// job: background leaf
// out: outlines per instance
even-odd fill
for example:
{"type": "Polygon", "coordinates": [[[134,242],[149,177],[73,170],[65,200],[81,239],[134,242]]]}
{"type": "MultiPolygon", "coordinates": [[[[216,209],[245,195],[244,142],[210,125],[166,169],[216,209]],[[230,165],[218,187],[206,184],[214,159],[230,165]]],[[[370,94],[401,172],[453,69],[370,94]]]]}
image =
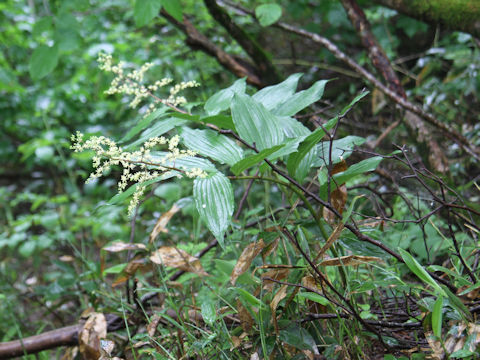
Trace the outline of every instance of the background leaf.
{"type": "Polygon", "coordinates": [[[161,9],[162,4],[162,0],[136,0],[134,10],[134,18],[137,26],[141,27],[142,26],[147,25],[150,21],[156,17],[161,9]]]}
{"type": "Polygon", "coordinates": [[[282,8],[278,5],[274,3],[267,3],[269,4],[264,4],[256,7],[255,14],[261,26],[265,27],[270,25],[276,22],[281,17],[282,13],[282,8]]]}
{"type": "Polygon", "coordinates": [[[58,47],[54,46],[50,47],[43,45],[39,45],[34,51],[30,59],[29,64],[29,69],[30,75],[33,80],[38,80],[44,77],[54,70],[58,63],[58,47]]]}
{"type": "Polygon", "coordinates": [[[183,21],[183,16],[182,7],[179,0],[161,0],[161,3],[166,12],[178,21],[181,22],[183,21]]]}

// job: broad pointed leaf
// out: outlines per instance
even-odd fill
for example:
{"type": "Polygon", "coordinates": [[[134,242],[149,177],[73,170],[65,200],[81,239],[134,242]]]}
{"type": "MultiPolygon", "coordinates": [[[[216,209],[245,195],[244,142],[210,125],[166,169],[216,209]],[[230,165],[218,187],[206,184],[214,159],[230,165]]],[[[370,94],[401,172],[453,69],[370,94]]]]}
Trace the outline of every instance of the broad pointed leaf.
{"type": "Polygon", "coordinates": [[[179,131],[184,144],[190,149],[196,151],[202,155],[209,157],[221,163],[225,163],[231,166],[239,161],[243,158],[243,151],[241,147],[237,145],[234,141],[227,137],[210,130],[195,130],[185,127],[179,131]]]}
{"type": "Polygon", "coordinates": [[[231,167],[231,171],[236,175],[240,174],[241,172],[254,165],[262,161],[270,155],[276,152],[286,145],[282,144],[271,148],[265,149],[256,154],[247,157],[241,160],[231,167]]]}
{"type": "Polygon", "coordinates": [[[278,84],[264,88],[253,95],[252,98],[256,101],[262,104],[269,110],[271,110],[276,107],[290,99],[295,92],[299,80],[303,74],[301,73],[291,74],[286,80],[278,84]]]}
{"type": "Polygon", "coordinates": [[[256,102],[250,97],[246,95],[235,94],[232,101],[232,116],[235,127],[239,135],[251,145],[255,144],[256,148],[260,151],[281,144],[284,138],[284,134],[279,123],[277,118],[262,105],[256,102]]]}
{"type": "MultiPolygon", "coordinates": [[[[359,175],[375,170],[378,165],[383,159],[381,156],[377,156],[362,161],[349,167],[347,170],[333,175],[333,179],[330,183],[330,191],[337,189],[337,187],[342,185],[346,182],[359,175]]],[[[323,184],[322,184],[319,190],[320,197],[326,200],[328,189],[328,182],[323,184]]]]}
{"type": "Polygon", "coordinates": [[[194,182],[193,193],[196,206],[201,218],[218,241],[221,246],[224,247],[224,235],[230,223],[234,208],[234,201],[233,190],[230,181],[222,174],[217,172],[205,178],[197,178],[194,182]]]}
{"type": "Polygon", "coordinates": [[[364,91],[355,97],[350,103],[350,104],[343,108],[340,114],[327,122],[323,127],[319,128],[309,135],[301,144],[297,153],[292,154],[289,158],[287,165],[287,169],[290,175],[295,177],[296,171],[302,160],[317,143],[323,138],[325,134],[325,130],[329,130],[335,126],[339,119],[345,115],[350,109],[352,107],[365,96],[368,94],[368,91],[364,91]]]}
{"type": "Polygon", "coordinates": [[[277,106],[272,112],[277,115],[286,116],[290,116],[294,115],[305,108],[319,100],[323,96],[324,90],[326,83],[330,80],[320,80],[313,84],[309,89],[301,91],[297,93],[292,96],[286,101],[277,106]]]}
{"type": "Polygon", "coordinates": [[[235,93],[244,94],[246,87],[246,78],[243,78],[236,81],[228,88],[221,90],[209,98],[205,104],[204,108],[209,115],[215,115],[226,109],[230,107],[231,100],[235,93]]]}

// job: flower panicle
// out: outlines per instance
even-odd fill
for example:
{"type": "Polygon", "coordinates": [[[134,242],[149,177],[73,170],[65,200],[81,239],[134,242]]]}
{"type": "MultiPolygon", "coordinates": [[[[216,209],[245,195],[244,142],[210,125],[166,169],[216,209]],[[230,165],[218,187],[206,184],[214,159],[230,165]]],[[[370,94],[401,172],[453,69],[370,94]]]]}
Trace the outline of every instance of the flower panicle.
{"type": "Polygon", "coordinates": [[[156,81],[152,84],[148,85],[143,84],[146,72],[155,64],[148,62],[144,64],[139,69],[129,72],[125,71],[126,63],[122,61],[115,65],[111,54],[100,53],[97,60],[99,64],[99,68],[104,71],[113,73],[115,77],[111,82],[110,87],[104,92],[109,95],[118,94],[123,94],[133,96],[133,100],[129,103],[130,108],[135,108],[146,99],[149,98],[153,101],[148,105],[144,115],[146,116],[155,110],[160,103],[172,107],[177,107],[187,103],[187,99],[183,96],[178,94],[186,89],[200,86],[199,82],[193,81],[181,82],[170,87],[168,97],[164,98],[158,97],[154,93],[173,82],[172,78],[165,78],[156,81]]]}
{"type": "Polygon", "coordinates": [[[145,183],[150,180],[156,179],[168,173],[172,172],[178,177],[185,176],[189,178],[206,177],[207,173],[203,170],[199,168],[188,168],[184,166],[175,166],[175,160],[187,157],[192,157],[198,154],[194,151],[181,149],[178,148],[180,138],[177,134],[169,139],[162,136],[149,138],[138,150],[130,152],[124,150],[112,140],[104,136],[93,136],[86,140],[84,134],[78,131],[70,137],[72,142],[71,149],[75,152],[81,152],[91,150],[96,154],[92,157],[92,165],[94,169],[86,181],[88,183],[95,179],[100,177],[110,170],[112,166],[120,166],[124,169],[117,185],[119,193],[124,191],[129,183],[133,183],[137,184],[136,188],[128,207],[128,214],[132,215],[146,189],[145,183]],[[163,145],[167,146],[168,150],[162,156],[152,155],[150,151],[154,148],[163,145]]]}

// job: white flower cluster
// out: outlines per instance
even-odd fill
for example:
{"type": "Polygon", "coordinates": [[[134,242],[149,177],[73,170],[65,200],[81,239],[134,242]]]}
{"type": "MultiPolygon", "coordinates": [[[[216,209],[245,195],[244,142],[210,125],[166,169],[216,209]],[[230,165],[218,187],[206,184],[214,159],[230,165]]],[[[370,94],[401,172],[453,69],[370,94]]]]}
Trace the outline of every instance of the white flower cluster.
{"type": "Polygon", "coordinates": [[[123,173],[118,184],[118,192],[124,191],[130,181],[137,184],[135,191],[129,205],[128,210],[130,216],[138,204],[140,199],[146,188],[145,182],[149,180],[155,179],[171,171],[175,172],[177,177],[184,175],[190,178],[194,178],[198,177],[203,178],[207,176],[206,172],[198,168],[188,169],[182,166],[175,168],[175,160],[187,156],[195,156],[197,152],[190,150],[180,150],[178,146],[180,138],[176,135],[169,139],[163,137],[154,137],[145,142],[139,150],[131,152],[124,151],[112,140],[103,136],[94,136],[85,141],[82,132],[78,132],[71,136],[72,144],[71,149],[78,153],[87,150],[93,150],[95,154],[92,159],[92,163],[95,170],[87,179],[87,183],[96,178],[100,177],[113,166],[120,165],[123,167],[123,173]],[[151,149],[159,145],[168,145],[168,152],[161,158],[155,157],[150,154],[151,149]]]}
{"type": "Polygon", "coordinates": [[[133,95],[134,97],[129,106],[135,109],[146,97],[150,97],[154,100],[148,107],[145,116],[154,111],[159,102],[171,107],[176,107],[187,102],[186,97],[177,95],[179,92],[188,88],[200,86],[196,81],[181,82],[170,88],[169,94],[168,98],[164,99],[157,97],[152,93],[174,81],[169,78],[158,80],[153,84],[146,86],[142,84],[145,73],[154,65],[151,63],[145,63],[140,69],[127,73],[124,72],[125,63],[121,61],[116,65],[113,64],[112,56],[104,53],[100,53],[97,60],[99,63],[99,69],[115,74],[115,78],[112,81],[110,87],[106,92],[108,94],[120,94],[133,95]]]}

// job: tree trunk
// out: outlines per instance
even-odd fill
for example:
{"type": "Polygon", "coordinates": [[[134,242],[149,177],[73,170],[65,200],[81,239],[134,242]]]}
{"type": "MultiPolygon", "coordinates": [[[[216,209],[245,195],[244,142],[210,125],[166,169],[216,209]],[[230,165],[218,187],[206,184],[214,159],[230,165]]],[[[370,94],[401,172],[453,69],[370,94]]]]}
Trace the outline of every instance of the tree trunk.
{"type": "Polygon", "coordinates": [[[371,0],[375,3],[388,7],[406,15],[425,22],[436,24],[440,24],[450,29],[469,33],[480,39],[480,1],[476,0],[384,0],[371,0]]]}

